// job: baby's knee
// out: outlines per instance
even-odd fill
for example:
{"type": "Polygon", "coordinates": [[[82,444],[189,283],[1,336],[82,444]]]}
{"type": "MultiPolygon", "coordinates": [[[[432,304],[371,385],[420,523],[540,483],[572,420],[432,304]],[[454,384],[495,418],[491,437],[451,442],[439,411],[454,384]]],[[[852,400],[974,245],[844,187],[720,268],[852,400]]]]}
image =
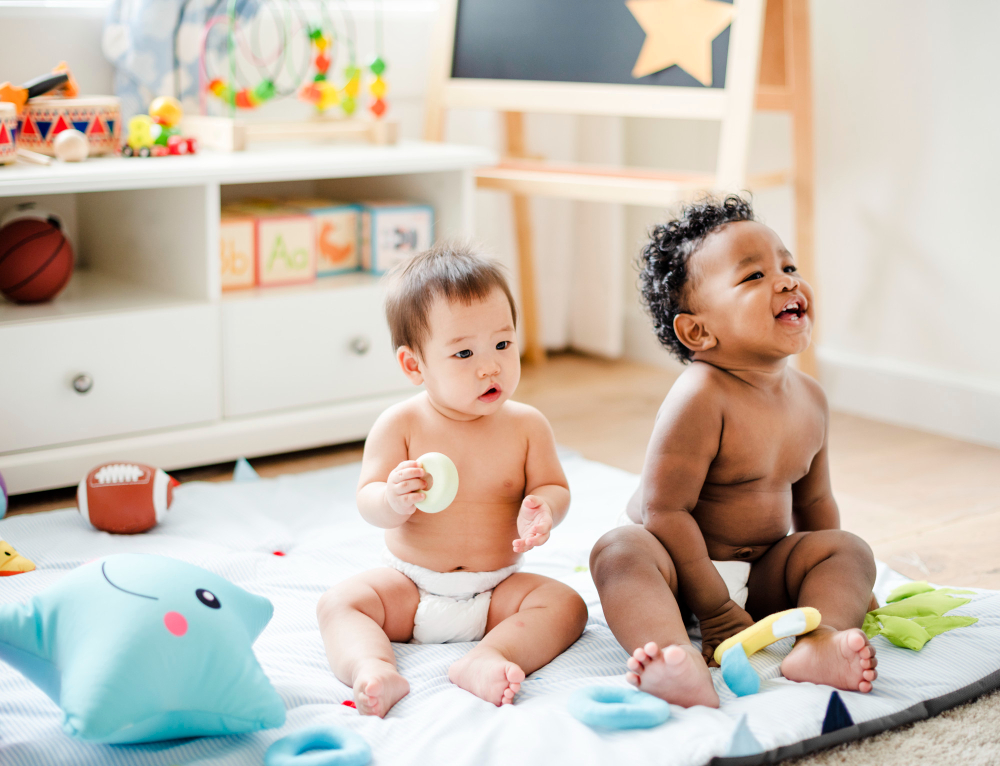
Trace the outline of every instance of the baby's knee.
{"type": "Polygon", "coordinates": [[[649,533],[640,525],[631,525],[616,528],[608,532],[599,539],[593,548],[590,557],[590,569],[595,582],[599,584],[601,579],[616,576],[631,569],[638,561],[643,558],[649,533]]]}
{"type": "Polygon", "coordinates": [[[359,588],[356,584],[340,583],[326,591],[320,598],[317,604],[317,617],[321,625],[349,611],[359,611],[366,612],[366,602],[370,601],[371,597],[378,598],[377,594],[370,588],[359,588]]]}
{"type": "Polygon", "coordinates": [[[559,588],[554,588],[552,605],[557,613],[556,620],[571,633],[578,636],[583,632],[588,620],[588,609],[584,600],[576,590],[562,583],[558,583],[559,588]]]}
{"type": "Polygon", "coordinates": [[[874,554],[868,543],[858,536],[845,530],[822,530],[810,533],[810,537],[815,536],[817,541],[828,550],[828,555],[834,555],[851,560],[874,582],[876,575],[876,568],[874,554]]]}

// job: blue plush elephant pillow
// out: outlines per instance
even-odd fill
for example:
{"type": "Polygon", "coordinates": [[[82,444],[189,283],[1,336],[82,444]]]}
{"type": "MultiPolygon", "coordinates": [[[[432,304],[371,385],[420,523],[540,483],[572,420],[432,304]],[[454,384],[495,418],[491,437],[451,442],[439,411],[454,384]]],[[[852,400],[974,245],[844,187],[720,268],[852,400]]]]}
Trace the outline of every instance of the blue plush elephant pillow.
{"type": "Polygon", "coordinates": [[[25,604],[0,604],[0,658],[18,669],[57,703],[64,712],[63,730],[80,740],[103,743],[137,743],[193,736],[234,734],[281,726],[285,719],[285,706],[257,662],[251,646],[270,619],[274,608],[267,599],[248,593],[221,577],[196,566],[166,557],[141,554],[111,555],[78,568],[25,604]]]}

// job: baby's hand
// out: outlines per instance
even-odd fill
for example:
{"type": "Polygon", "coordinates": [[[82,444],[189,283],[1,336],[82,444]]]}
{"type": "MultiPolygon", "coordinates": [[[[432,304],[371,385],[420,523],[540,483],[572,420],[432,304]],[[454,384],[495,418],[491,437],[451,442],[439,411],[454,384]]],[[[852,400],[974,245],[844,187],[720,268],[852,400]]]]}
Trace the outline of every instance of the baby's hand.
{"type": "Polygon", "coordinates": [[[699,621],[702,635],[702,653],[705,660],[710,666],[717,666],[713,657],[716,647],[731,636],[754,624],[753,618],[734,601],[730,600],[716,613],[699,621]]]}
{"type": "Polygon", "coordinates": [[[517,521],[517,527],[520,538],[513,541],[513,551],[519,553],[523,553],[533,548],[543,544],[548,540],[553,524],[551,511],[543,499],[533,495],[527,495],[522,502],[517,521]]]}
{"type": "Polygon", "coordinates": [[[400,463],[389,475],[386,482],[385,498],[390,507],[398,514],[406,516],[412,515],[416,509],[415,504],[425,499],[425,490],[429,489],[432,484],[432,477],[419,466],[416,461],[408,460],[400,463]]]}

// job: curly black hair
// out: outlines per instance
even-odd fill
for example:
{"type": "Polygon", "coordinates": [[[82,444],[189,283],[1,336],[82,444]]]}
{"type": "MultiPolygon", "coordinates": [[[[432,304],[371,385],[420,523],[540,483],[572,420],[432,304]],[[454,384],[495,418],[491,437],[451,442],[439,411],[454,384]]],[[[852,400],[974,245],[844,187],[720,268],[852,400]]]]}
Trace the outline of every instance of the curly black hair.
{"type": "Polygon", "coordinates": [[[675,316],[688,310],[685,304],[684,288],[688,280],[688,261],[709,234],[727,223],[756,220],[750,201],[736,195],[729,195],[722,199],[707,197],[684,206],[677,217],[652,229],[638,260],[639,276],[642,301],[653,320],[655,332],[660,342],[669,352],[683,363],[691,361],[693,352],[681,343],[674,331],[673,324],[675,316]]]}

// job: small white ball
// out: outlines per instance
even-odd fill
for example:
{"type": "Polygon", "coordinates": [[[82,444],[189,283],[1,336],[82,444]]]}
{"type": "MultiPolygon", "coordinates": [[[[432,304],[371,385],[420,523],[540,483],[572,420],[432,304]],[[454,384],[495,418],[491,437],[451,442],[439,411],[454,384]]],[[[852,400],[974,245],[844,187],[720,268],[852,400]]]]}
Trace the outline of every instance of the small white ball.
{"type": "Polygon", "coordinates": [[[89,141],[83,133],[74,129],[67,129],[62,131],[56,136],[53,146],[55,155],[61,162],[77,162],[85,160],[89,153],[89,141]]]}

